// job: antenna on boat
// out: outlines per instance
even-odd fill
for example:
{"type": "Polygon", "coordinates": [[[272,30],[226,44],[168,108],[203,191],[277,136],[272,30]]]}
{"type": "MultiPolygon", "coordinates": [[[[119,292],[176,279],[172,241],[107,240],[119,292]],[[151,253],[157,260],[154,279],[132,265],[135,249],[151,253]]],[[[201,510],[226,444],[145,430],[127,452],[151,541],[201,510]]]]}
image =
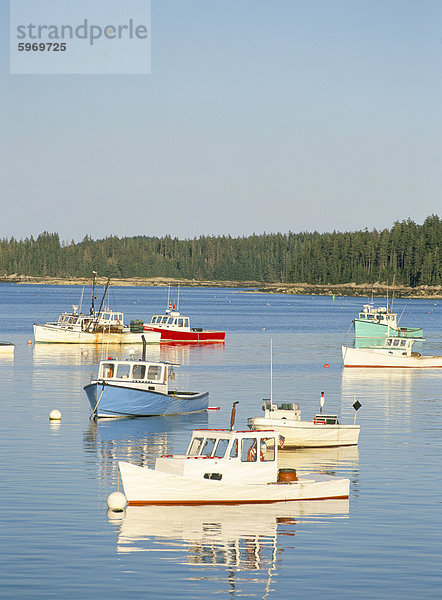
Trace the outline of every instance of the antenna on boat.
{"type": "Polygon", "coordinates": [[[82,306],[84,291],[84,287],[83,285],[81,296],[80,303],[80,307],[79,312],[81,315],[82,311],[82,306]]]}
{"type": "Polygon", "coordinates": [[[177,301],[177,306],[176,310],[179,311],[179,301],[180,289],[180,285],[178,285],[177,301]]]}
{"type": "Polygon", "coordinates": [[[92,315],[94,314],[94,310],[95,290],[95,284],[96,280],[97,272],[93,271],[92,276],[92,297],[90,313],[92,315]]]}
{"type": "Polygon", "coordinates": [[[169,309],[170,305],[170,284],[168,287],[168,296],[167,305],[167,309],[169,309]]]}
{"type": "Polygon", "coordinates": [[[321,392],[320,403],[320,414],[322,415],[323,408],[325,403],[325,399],[324,392],[321,392]]]}
{"type": "Polygon", "coordinates": [[[272,338],[270,341],[270,406],[272,409],[273,403],[273,392],[272,394],[273,386],[273,359],[272,354],[273,356],[272,347],[272,338]]]}
{"type": "Polygon", "coordinates": [[[234,402],[233,402],[231,414],[230,425],[230,430],[232,431],[234,426],[236,411],[236,406],[239,402],[240,401],[236,401],[234,402]]]}

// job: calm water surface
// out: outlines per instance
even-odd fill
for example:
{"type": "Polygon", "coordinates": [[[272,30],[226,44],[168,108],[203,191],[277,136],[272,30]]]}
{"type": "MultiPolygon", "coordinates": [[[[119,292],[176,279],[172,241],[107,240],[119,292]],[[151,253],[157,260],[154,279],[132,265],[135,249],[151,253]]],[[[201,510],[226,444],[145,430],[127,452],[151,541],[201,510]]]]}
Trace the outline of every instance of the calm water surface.
{"type": "MultiPolygon", "coordinates": [[[[349,325],[365,299],[255,294],[226,289],[180,289],[180,309],[191,316],[193,325],[227,330],[226,344],[203,347],[150,347],[150,357],[180,362],[176,380],[182,388],[210,391],[210,404],[221,409],[200,415],[90,423],[90,407],[82,387],[88,383],[102,354],[101,348],[26,344],[32,337],[32,323],[53,320],[61,312],[80,302],[82,287],[0,285],[0,338],[16,343],[15,359],[0,358],[2,417],[0,423],[1,472],[2,598],[28,599],[139,598],[270,598],[374,598],[429,599],[439,596],[442,583],[440,567],[442,372],[343,370],[339,346],[354,341],[349,325]],[[159,453],[183,452],[194,427],[227,427],[233,401],[239,400],[236,425],[245,426],[247,417],[261,413],[261,398],[270,396],[269,359],[270,338],[273,342],[273,396],[279,401],[298,401],[306,419],[316,414],[321,390],[325,392],[327,410],[339,412],[342,422],[352,422],[354,396],[363,404],[356,417],[361,426],[360,447],[283,453],[280,464],[301,470],[320,469],[351,478],[350,500],[255,507],[130,507],[122,519],[106,513],[106,497],[117,488],[116,460],[123,459],[152,466],[159,453]],[[48,414],[55,407],[62,412],[61,424],[49,423],[48,414]]],[[[423,353],[442,354],[441,303],[433,300],[397,300],[394,307],[402,315],[401,325],[424,327],[423,353]]],[[[164,310],[168,297],[165,288],[113,288],[109,304],[125,312],[127,321],[164,310]]],[[[116,356],[126,356],[129,348],[107,350],[116,356]]],[[[84,305],[90,300],[86,289],[84,305]]]]}

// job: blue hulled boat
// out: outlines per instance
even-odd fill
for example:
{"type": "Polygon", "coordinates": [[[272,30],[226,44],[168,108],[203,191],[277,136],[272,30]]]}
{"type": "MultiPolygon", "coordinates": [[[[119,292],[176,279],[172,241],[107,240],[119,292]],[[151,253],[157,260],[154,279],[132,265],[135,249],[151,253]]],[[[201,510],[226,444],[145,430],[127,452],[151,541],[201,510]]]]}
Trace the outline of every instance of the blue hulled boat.
{"type": "Polygon", "coordinates": [[[140,360],[117,360],[112,358],[100,361],[97,379],[93,380],[84,388],[92,408],[91,416],[99,417],[126,417],[159,416],[192,413],[207,410],[209,399],[209,392],[200,392],[180,391],[176,389],[169,389],[169,381],[175,378],[174,368],[180,365],[163,361],[155,362],[145,361],[144,357],[140,360]]]}

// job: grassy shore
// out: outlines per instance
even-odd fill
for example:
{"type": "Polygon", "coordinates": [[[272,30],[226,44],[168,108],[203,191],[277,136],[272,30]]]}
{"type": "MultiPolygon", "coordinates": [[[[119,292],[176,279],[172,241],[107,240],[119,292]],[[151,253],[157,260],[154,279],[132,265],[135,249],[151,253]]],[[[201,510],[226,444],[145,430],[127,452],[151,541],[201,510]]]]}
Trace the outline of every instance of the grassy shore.
{"type": "MultiPolygon", "coordinates": [[[[111,284],[115,286],[162,287],[167,286],[200,287],[245,288],[250,292],[278,293],[298,295],[324,295],[370,297],[389,297],[393,296],[397,298],[421,298],[442,299],[442,286],[420,286],[415,288],[398,285],[393,286],[382,283],[368,284],[358,284],[354,283],[317,285],[302,283],[267,283],[255,281],[208,281],[153,277],[155,278],[136,278],[112,279],[111,284]]],[[[0,282],[41,285],[91,285],[91,278],[36,277],[11,275],[0,277],[0,282]]],[[[107,277],[97,277],[97,285],[103,285],[107,282],[107,277]]]]}

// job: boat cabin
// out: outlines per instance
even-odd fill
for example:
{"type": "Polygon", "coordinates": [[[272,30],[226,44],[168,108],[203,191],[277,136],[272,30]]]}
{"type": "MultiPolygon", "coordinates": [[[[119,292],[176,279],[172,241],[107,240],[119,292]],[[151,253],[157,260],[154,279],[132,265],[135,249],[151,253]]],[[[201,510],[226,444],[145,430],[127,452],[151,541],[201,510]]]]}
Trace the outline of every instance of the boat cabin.
{"type": "Polygon", "coordinates": [[[131,385],[135,384],[142,389],[144,386],[147,391],[156,391],[164,393],[168,393],[168,381],[175,379],[174,367],[178,367],[180,365],[166,362],[160,362],[156,363],[144,361],[116,360],[110,358],[99,363],[98,381],[105,381],[108,383],[118,385],[131,385]]]}
{"type": "Polygon", "coordinates": [[[412,338],[389,337],[385,339],[384,348],[387,349],[389,354],[399,354],[405,356],[420,356],[420,354],[416,352],[412,352],[412,345],[416,340],[412,338]]]}
{"type": "Polygon", "coordinates": [[[265,484],[277,481],[277,454],[280,435],[275,430],[259,431],[241,431],[218,429],[194,430],[186,455],[170,455],[162,456],[156,460],[155,469],[161,471],[194,479],[201,479],[219,481],[226,483],[250,483],[265,484]]]}
{"type": "Polygon", "coordinates": [[[182,316],[178,311],[170,310],[166,310],[166,315],[153,315],[150,322],[149,326],[165,329],[175,329],[190,330],[190,321],[189,317],[182,316]]]}
{"type": "Polygon", "coordinates": [[[117,312],[107,309],[99,313],[95,313],[91,315],[86,315],[77,311],[77,306],[73,306],[73,312],[71,313],[65,312],[60,315],[56,324],[59,327],[70,329],[77,329],[85,330],[92,324],[98,325],[101,327],[110,327],[111,329],[123,327],[123,312],[117,312]]]}
{"type": "Polygon", "coordinates": [[[386,307],[380,307],[376,308],[371,304],[367,304],[363,306],[363,310],[359,314],[359,319],[365,321],[381,324],[388,325],[393,328],[397,327],[396,319],[397,315],[395,313],[391,313],[386,307]]]}
{"type": "Polygon", "coordinates": [[[265,418],[276,419],[285,419],[299,421],[301,418],[301,411],[296,403],[280,403],[279,405],[274,403],[269,399],[263,399],[262,405],[262,409],[265,413],[265,418]]]}

